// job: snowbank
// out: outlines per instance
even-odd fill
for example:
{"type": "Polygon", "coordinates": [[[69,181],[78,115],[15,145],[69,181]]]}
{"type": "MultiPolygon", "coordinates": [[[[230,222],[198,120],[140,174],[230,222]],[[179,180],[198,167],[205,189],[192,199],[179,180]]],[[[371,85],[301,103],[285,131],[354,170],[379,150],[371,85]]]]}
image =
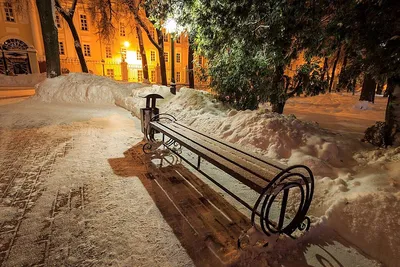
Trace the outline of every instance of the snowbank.
{"type": "MultiPolygon", "coordinates": [[[[255,111],[238,111],[219,102],[210,93],[183,88],[175,96],[170,94],[168,87],[142,84],[118,83],[107,78],[86,74],[69,74],[69,75],[47,80],[39,85],[36,99],[47,102],[55,102],[116,104],[129,110],[135,115],[139,116],[139,109],[145,105],[145,100],[139,96],[146,93],[159,93],[165,98],[158,101],[159,111],[174,115],[182,122],[201,131],[240,145],[252,151],[257,152],[288,165],[303,164],[311,168],[316,177],[316,187],[310,214],[318,221],[323,221],[351,242],[389,266],[394,266],[397,253],[400,249],[398,232],[399,218],[400,149],[378,150],[367,144],[363,144],[357,139],[322,129],[317,124],[300,121],[294,116],[286,116],[272,113],[262,109],[255,111]]],[[[332,104],[329,108],[321,96],[302,99],[320,113],[337,113],[344,117],[350,112],[359,112],[360,116],[373,115],[378,106],[373,106],[360,104],[358,111],[354,108],[358,102],[357,98],[346,95],[342,96],[346,105],[342,104],[340,94],[325,95],[332,104]]],[[[289,106],[297,106],[293,102],[289,106]]]]}
{"type": "Polygon", "coordinates": [[[40,74],[29,74],[25,75],[9,76],[1,74],[0,75],[0,86],[3,87],[32,87],[46,79],[46,75],[47,74],[44,73],[40,74]]]}
{"type": "Polygon", "coordinates": [[[115,104],[127,108],[126,98],[132,95],[132,90],[147,85],[136,83],[122,84],[106,77],[83,73],[69,73],[71,74],[61,76],[51,79],[47,79],[37,86],[37,92],[34,99],[45,102],[68,103],[81,103],[104,104],[115,104]]]}
{"type": "Polygon", "coordinates": [[[376,193],[374,194],[365,194],[359,195],[350,199],[341,199],[327,211],[327,223],[342,236],[356,244],[360,248],[371,256],[380,260],[387,266],[398,266],[400,247],[400,234],[398,228],[400,224],[400,194],[395,195],[387,193],[376,193]]]}
{"type": "Polygon", "coordinates": [[[67,75],[45,80],[45,81],[38,85],[35,98],[44,102],[73,103],[83,103],[106,104],[114,104],[114,97],[112,91],[118,88],[118,85],[110,79],[102,77],[98,77],[93,75],[80,73],[72,73],[67,75]]]}

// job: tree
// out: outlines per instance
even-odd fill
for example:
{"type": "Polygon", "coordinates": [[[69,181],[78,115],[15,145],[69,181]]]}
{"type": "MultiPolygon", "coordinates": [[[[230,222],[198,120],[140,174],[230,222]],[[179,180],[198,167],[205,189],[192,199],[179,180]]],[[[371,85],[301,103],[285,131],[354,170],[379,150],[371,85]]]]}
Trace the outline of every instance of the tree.
{"type": "Polygon", "coordinates": [[[376,83],[374,79],[372,78],[371,74],[367,73],[366,73],[364,77],[364,81],[362,87],[361,95],[359,100],[362,101],[366,101],[374,103],[375,95],[376,83]]]}
{"type": "Polygon", "coordinates": [[[53,5],[52,0],[36,0],[36,4],[38,11],[42,30],[44,47],[45,49],[46,61],[47,77],[52,78],[61,75],[61,71],[60,62],[59,52],[58,33],[57,28],[54,22],[53,5]]]}
{"type": "Polygon", "coordinates": [[[55,5],[57,10],[61,15],[67,23],[74,39],[74,44],[77,55],[81,66],[82,72],[88,73],[88,69],[85,58],[84,57],[80,40],[79,35],[73,22],[73,18],[75,13],[77,2],[79,0],[73,0],[70,8],[66,9],[64,9],[61,5],[59,0],[55,0],[55,5]]]}
{"type": "Polygon", "coordinates": [[[308,1],[293,1],[289,3],[270,0],[265,1],[215,0],[194,0],[190,1],[174,1],[181,4],[181,8],[184,12],[183,16],[192,31],[196,33],[196,43],[199,53],[207,58],[209,68],[208,73],[212,78],[211,87],[224,99],[238,108],[243,109],[256,109],[261,102],[270,101],[274,112],[282,113],[287,98],[295,93],[286,91],[285,70],[292,61],[296,59],[305,38],[316,38],[313,30],[319,22],[316,10],[308,1]]]}
{"type": "Polygon", "coordinates": [[[136,21],[145,32],[148,38],[153,45],[157,49],[159,58],[162,84],[167,86],[166,65],[164,54],[164,40],[162,30],[162,25],[165,20],[169,10],[169,5],[160,0],[147,1],[143,0],[120,0],[128,9],[134,17],[136,21]],[[152,33],[154,27],[156,31],[156,35],[152,33]]]}
{"type": "Polygon", "coordinates": [[[139,43],[139,47],[141,56],[142,63],[143,73],[144,80],[149,80],[149,75],[147,59],[143,41],[142,31],[140,26],[137,23],[136,26],[136,30],[139,43]]]}
{"type": "Polygon", "coordinates": [[[189,84],[189,88],[194,88],[194,68],[193,64],[194,56],[194,47],[193,49],[194,43],[194,38],[193,34],[189,33],[188,34],[188,44],[189,42],[188,49],[188,70],[189,84]]]}

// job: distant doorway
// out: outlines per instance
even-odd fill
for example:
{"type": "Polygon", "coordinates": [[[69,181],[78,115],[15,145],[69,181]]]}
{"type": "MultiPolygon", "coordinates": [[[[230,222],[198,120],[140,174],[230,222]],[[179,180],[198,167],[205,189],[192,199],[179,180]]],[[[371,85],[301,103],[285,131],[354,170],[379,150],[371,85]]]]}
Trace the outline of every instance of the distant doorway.
{"type": "Polygon", "coordinates": [[[28,45],[22,41],[18,39],[8,39],[2,44],[0,44],[1,53],[0,68],[0,73],[3,74],[10,75],[27,74],[32,73],[29,62],[28,51],[28,45]]]}

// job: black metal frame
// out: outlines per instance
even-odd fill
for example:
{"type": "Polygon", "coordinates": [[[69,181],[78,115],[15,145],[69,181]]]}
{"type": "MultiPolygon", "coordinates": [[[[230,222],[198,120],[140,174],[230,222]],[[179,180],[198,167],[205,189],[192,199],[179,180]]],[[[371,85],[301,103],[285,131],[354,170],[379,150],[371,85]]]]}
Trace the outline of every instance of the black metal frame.
{"type": "MultiPolygon", "coordinates": [[[[310,218],[306,215],[311,203],[314,191],[314,178],[310,169],[303,165],[296,165],[286,168],[279,167],[278,165],[264,160],[242,150],[183,125],[178,123],[175,117],[169,114],[164,113],[154,116],[149,124],[149,129],[145,129],[145,136],[148,142],[143,147],[144,153],[152,153],[162,144],[166,148],[187,163],[212,182],[252,212],[251,221],[253,226],[257,227],[257,222],[256,217],[260,218],[258,223],[264,233],[268,236],[275,234],[285,234],[294,239],[293,233],[297,230],[303,231],[309,229],[311,223],[310,218]],[[274,168],[278,169],[278,174],[271,180],[261,176],[231,160],[227,159],[234,164],[249,172],[258,176],[264,180],[268,181],[268,185],[263,189],[254,206],[252,206],[211,177],[201,169],[201,161],[202,157],[198,154],[197,166],[181,155],[183,145],[179,142],[179,138],[174,139],[174,136],[166,136],[166,133],[160,132],[162,135],[162,140],[155,140],[155,133],[159,132],[151,128],[151,123],[156,121],[159,123],[168,122],[162,125],[168,127],[168,123],[175,123],[180,126],[204,136],[215,142],[222,144],[274,168]],[[289,191],[296,187],[300,193],[300,202],[296,213],[291,221],[284,226],[284,222],[289,192],[289,191]],[[269,216],[271,207],[282,191],[282,197],[280,214],[278,222],[271,221],[269,216]]],[[[194,140],[188,139],[223,158],[223,156],[198,143],[194,140]]],[[[180,134],[175,131],[178,136],[180,134]]],[[[221,167],[212,164],[219,168],[221,167]]]]}

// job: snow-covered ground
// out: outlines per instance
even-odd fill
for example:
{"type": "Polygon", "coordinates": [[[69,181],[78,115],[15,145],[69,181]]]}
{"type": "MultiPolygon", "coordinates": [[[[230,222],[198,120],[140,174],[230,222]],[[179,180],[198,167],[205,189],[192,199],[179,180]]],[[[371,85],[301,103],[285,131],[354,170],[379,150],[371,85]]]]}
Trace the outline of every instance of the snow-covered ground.
{"type": "MultiPolygon", "coordinates": [[[[170,95],[167,87],[117,83],[109,79],[86,74],[70,74],[55,79],[47,80],[38,86],[36,95],[33,99],[15,104],[0,106],[1,136],[0,157],[2,165],[30,158],[24,148],[30,145],[36,147],[30,153],[37,154],[38,161],[28,162],[22,171],[32,174],[48,161],[53,163],[50,174],[40,180],[44,189],[29,214],[33,222],[51,225],[53,248],[47,253],[49,262],[56,262],[58,256],[65,264],[124,265],[156,265],[185,266],[193,264],[152,202],[146,191],[137,179],[121,179],[113,174],[105,159],[118,157],[142,138],[137,121],[129,117],[128,113],[114,106],[118,105],[137,115],[145,101],[138,96],[145,92],[161,93],[165,99],[158,102],[161,112],[171,113],[184,123],[199,130],[242,146],[288,165],[304,164],[310,167],[316,176],[316,189],[310,212],[314,224],[309,233],[295,242],[283,240],[281,247],[290,247],[291,255],[300,255],[301,247],[313,249],[324,242],[333,246],[336,252],[319,250],[334,258],[346,257],[346,266],[376,266],[349,248],[349,244],[360,249],[369,256],[389,266],[398,266],[400,246],[400,211],[399,202],[400,148],[378,149],[359,141],[359,136],[323,129],[317,123],[300,121],[293,116],[276,115],[263,109],[255,111],[237,111],[218,102],[209,94],[184,88],[175,96],[170,95]],[[47,206],[54,202],[54,195],[67,195],[82,189],[88,190],[82,195],[90,199],[85,209],[70,209],[50,216],[43,214],[52,208],[47,206]],[[25,139],[13,141],[21,132],[25,136],[32,136],[26,145],[19,144],[25,139]],[[339,234],[343,240],[342,246],[335,245],[330,236],[339,234]],[[89,225],[87,236],[79,237],[82,227],[89,225]],[[68,245],[71,240],[82,243],[74,249],[68,245]],[[136,239],[142,240],[137,247],[133,247],[136,239]],[[63,160],[56,160],[61,152],[63,160]],[[67,214],[74,213],[74,221],[67,214]],[[144,220],[142,216],[154,218],[144,220]]],[[[338,122],[343,117],[355,124],[358,120],[381,118],[384,108],[384,99],[380,97],[375,105],[360,103],[351,94],[333,95],[294,99],[288,102],[286,109],[288,113],[303,114],[312,111],[323,126],[324,119],[335,117],[338,122]]],[[[9,264],[26,262],[31,255],[18,251],[10,253],[9,264]]],[[[274,266],[296,266],[292,256],[281,260],[278,256],[270,264],[274,266]]],[[[0,212],[3,217],[19,216],[18,210],[1,207],[0,212]]],[[[27,238],[36,239],[40,233],[31,233],[26,229],[27,238]]],[[[350,132],[361,132],[350,124],[350,132]]],[[[245,188],[240,193],[240,186],[238,194],[247,195],[245,188]]],[[[339,127],[341,131],[346,132],[347,127],[339,127]]],[[[271,259],[276,256],[268,254],[271,259]]]]}

